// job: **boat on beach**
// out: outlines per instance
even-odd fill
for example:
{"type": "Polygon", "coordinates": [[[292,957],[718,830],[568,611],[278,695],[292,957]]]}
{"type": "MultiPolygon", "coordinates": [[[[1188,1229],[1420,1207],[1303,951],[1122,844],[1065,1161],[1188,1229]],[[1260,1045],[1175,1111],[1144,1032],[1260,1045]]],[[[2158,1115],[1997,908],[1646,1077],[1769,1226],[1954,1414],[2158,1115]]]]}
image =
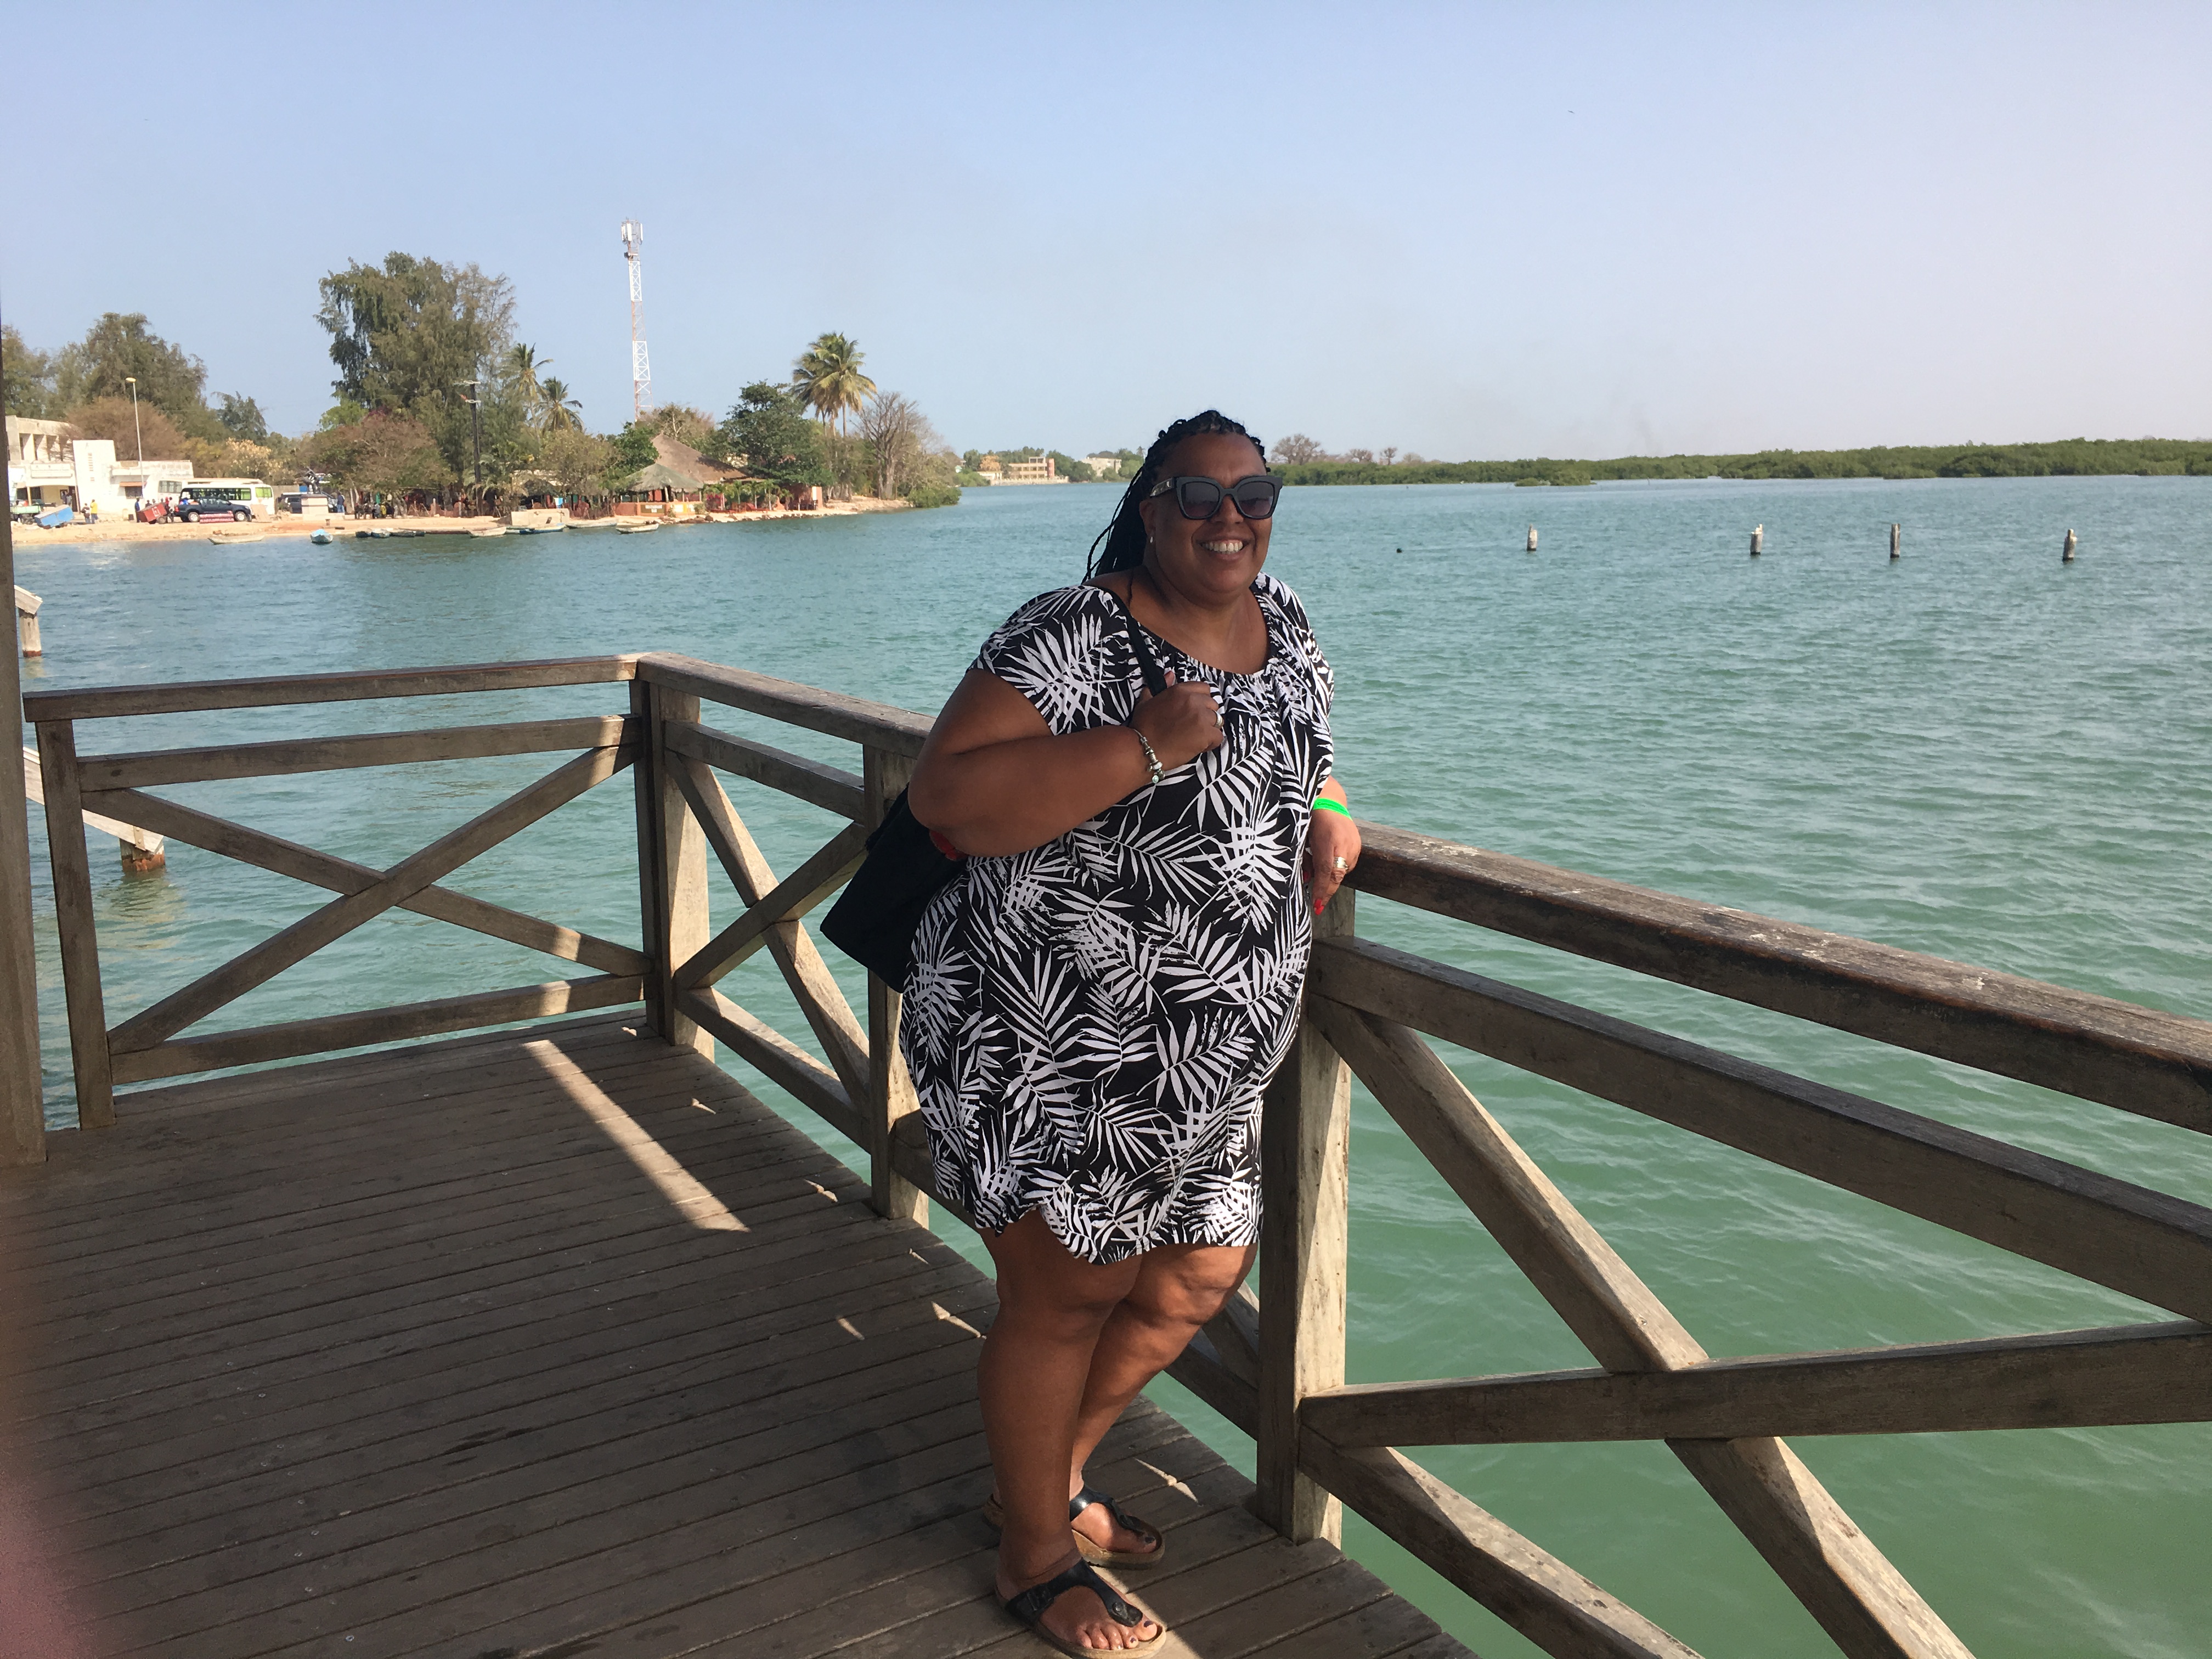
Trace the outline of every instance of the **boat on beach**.
{"type": "Polygon", "coordinates": [[[660,527],[658,520],[642,519],[632,521],[617,523],[617,527],[619,533],[627,534],[646,533],[656,531],[660,527]]]}
{"type": "Polygon", "coordinates": [[[258,529],[249,527],[226,526],[211,532],[209,539],[212,544],[230,544],[258,542],[263,537],[258,529]]]}
{"type": "Polygon", "coordinates": [[[327,545],[331,544],[334,539],[327,529],[318,528],[310,533],[309,539],[311,543],[319,545],[327,545]]]}
{"type": "Polygon", "coordinates": [[[502,537],[509,532],[506,528],[499,526],[473,528],[465,532],[472,538],[495,538],[502,537]]]}

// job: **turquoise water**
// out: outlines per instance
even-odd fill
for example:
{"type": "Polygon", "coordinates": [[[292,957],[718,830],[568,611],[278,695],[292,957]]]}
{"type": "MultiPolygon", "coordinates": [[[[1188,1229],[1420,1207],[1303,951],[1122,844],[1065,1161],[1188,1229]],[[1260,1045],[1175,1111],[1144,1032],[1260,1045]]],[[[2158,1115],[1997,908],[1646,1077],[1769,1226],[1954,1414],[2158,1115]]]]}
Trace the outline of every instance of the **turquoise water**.
{"type": "MultiPolygon", "coordinates": [[[[2212,480],[2057,480],[1300,489],[1285,494],[1271,567],[1302,592],[1338,670],[1341,773],[1363,817],[2198,1016],[2212,1012],[2212,480]],[[1905,525],[1905,558],[1887,560],[1890,522],[1905,525]]],[[[43,595],[47,659],[27,665],[27,688],[669,648],[926,710],[938,705],[985,631],[1029,594],[1078,576],[1108,489],[973,491],[958,509],[894,517],[478,542],[18,546],[18,580],[43,595]]],[[[1712,1352],[1747,1353],[1984,1335],[2166,1316],[1490,1061],[1451,1053],[1460,1073],[1712,1352]]],[[[2197,1659],[2212,1612],[2202,1559],[2212,1431],[2189,1426],[1798,1442],[1800,1455],[1983,1659],[2197,1659]]],[[[2212,1146],[2184,1132],[1366,900],[1363,933],[2196,1200],[2212,1203],[2212,1146]]],[[[1713,1658],[1828,1654],[1826,1639],[1671,1456],[1656,1445],[1418,1452],[1468,1495],[1713,1658]]],[[[1353,1151],[1351,1376],[1364,1381],[1574,1366],[1588,1357],[1369,1099],[1357,1097],[1353,1151]]],[[[93,856],[111,1020],[121,1018],[319,902],[322,896],[179,846],[162,875],[125,880],[100,838],[93,856]]],[[[177,796],[364,863],[387,865],[552,766],[540,757],[179,788],[177,796]]],[[[213,1023],[246,1024],[554,977],[546,958],[406,915],[389,916],[270,982],[213,1023]]],[[[448,884],[618,939],[636,936],[628,780],[590,794],[457,875],[448,884]]],[[[87,724],[82,751],[620,709],[620,687],[87,724]]],[[[1348,1546],[1486,1655],[1535,1651],[1354,1519],[1348,1546]]],[[[57,1122],[72,1114],[42,828],[33,827],[47,1080],[57,1122]]],[[[824,814],[733,782],[732,794],[780,872],[793,867],[835,828],[824,814]]],[[[771,969],[750,963],[723,988],[786,1030],[804,1034],[771,969]]],[[[850,766],[851,748],[732,714],[723,723],[850,766]]],[[[1249,1447],[1176,1389],[1161,1396],[1235,1457],[1249,1447]]]]}

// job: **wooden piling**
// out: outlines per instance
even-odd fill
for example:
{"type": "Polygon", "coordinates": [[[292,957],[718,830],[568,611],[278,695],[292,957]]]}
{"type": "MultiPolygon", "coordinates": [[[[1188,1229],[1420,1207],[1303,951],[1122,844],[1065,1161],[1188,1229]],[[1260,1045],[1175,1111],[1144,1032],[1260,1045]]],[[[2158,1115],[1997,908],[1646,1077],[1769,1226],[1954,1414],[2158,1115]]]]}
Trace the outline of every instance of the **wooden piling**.
{"type": "Polygon", "coordinates": [[[1889,557],[1893,560],[1899,559],[1901,552],[1901,526],[1896,522],[1890,526],[1889,544],[1889,557]]]}
{"type": "Polygon", "coordinates": [[[2070,527],[2066,533],[2062,556],[2062,562],[2072,562],[2076,561],[2077,538],[2075,531],[2070,527]]]}
{"type": "Polygon", "coordinates": [[[40,597],[15,585],[14,590],[19,641],[20,655],[27,659],[43,655],[38,613],[43,602],[40,597]]]}
{"type": "Polygon", "coordinates": [[[1526,548],[1528,552],[1535,552],[1538,549],[1538,533],[1537,527],[1532,524],[1528,528],[1526,548]]]}
{"type": "Polygon", "coordinates": [[[1754,526],[1751,535],[1749,552],[1751,556],[1757,557],[1761,556],[1763,550],[1763,523],[1754,526]]]}

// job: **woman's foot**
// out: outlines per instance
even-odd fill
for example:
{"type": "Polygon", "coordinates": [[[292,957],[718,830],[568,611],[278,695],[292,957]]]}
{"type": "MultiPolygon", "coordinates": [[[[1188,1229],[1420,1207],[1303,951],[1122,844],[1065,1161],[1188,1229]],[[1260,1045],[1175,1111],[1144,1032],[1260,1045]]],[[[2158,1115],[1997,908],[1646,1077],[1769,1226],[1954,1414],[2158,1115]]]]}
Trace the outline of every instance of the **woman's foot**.
{"type": "MultiPolygon", "coordinates": [[[[1158,1553],[1164,1547],[1164,1540],[1148,1532],[1136,1529],[1118,1522],[1112,1509],[1104,1503],[1092,1503],[1071,1521],[1071,1528],[1096,1546],[1121,1556],[1146,1557],[1158,1553]]],[[[1136,1560],[1124,1565],[1138,1565],[1149,1564],[1136,1560]]]]}
{"type": "MultiPolygon", "coordinates": [[[[1061,1591],[1036,1620],[1038,1628],[1064,1650],[1115,1654],[1157,1643],[1164,1628],[1146,1613],[1132,1626],[1113,1618],[1097,1592],[1078,1585],[1061,1591]]],[[[1002,1553],[995,1581],[996,1594],[1003,1604],[1035,1585],[1045,1583],[1082,1561],[1079,1553],[1073,1553],[1048,1572],[1029,1579],[1010,1577],[1002,1553]]]]}
{"type": "MultiPolygon", "coordinates": [[[[1165,1547],[1163,1537],[1123,1524],[1109,1504],[1093,1502],[1071,1520],[1071,1530],[1097,1549],[1126,1558],[1119,1565],[1140,1566],[1150,1565],[1144,1558],[1156,1556],[1165,1547]]],[[[1002,1500],[994,1486],[984,1511],[995,1526],[1003,1514],[1002,1500]]],[[[1082,1490],[1084,1483],[1079,1476],[1070,1493],[1071,1504],[1082,1490]]]]}

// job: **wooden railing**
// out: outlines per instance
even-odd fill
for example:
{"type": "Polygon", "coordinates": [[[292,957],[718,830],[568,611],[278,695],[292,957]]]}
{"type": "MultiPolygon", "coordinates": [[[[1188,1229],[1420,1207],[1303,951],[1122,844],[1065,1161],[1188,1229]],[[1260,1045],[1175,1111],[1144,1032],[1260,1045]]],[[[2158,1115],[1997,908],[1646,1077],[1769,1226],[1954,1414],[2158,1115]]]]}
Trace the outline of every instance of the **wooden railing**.
{"type": "MultiPolygon", "coordinates": [[[[1966,1655],[1965,1646],[1855,1525],[1779,1437],[2195,1421],[2212,1415],[2212,1210],[1359,937],[1347,890],[1319,922],[1299,1036],[1265,1103],[1261,1297],[1246,1291],[1190,1346],[1173,1374],[1257,1440],[1260,1512],[1292,1539],[1334,1535],[1346,1504],[1553,1655],[1685,1656],[1691,1650],[1395,1449],[1399,1445],[1662,1439],[1852,1659],[1966,1655]],[[2176,1322],[1843,1352],[1713,1359],[1428,1047],[1436,1036],[2173,1312],[2176,1322]],[[1350,1078],[1355,1073],[1589,1350],[1589,1370],[1346,1386],[1345,1352],[1350,1078]]],[[[654,655],[35,696],[81,1112],[88,1127],[112,1121],[112,1085],[638,1000],[664,1038],[705,1051],[715,1039],[868,1152],[878,1209],[926,1223],[933,1170],[896,1043],[899,997],[871,977],[865,1026],[845,1000],[803,922],[858,866],[865,835],[905,782],[929,726],[921,715],[684,657],[654,655]],[[101,1006],[81,813],[84,808],[331,889],[338,899],[110,1031],[101,1006]],[[143,793],[183,781],[564,749],[581,751],[538,783],[387,871],[374,871],[143,793]],[[180,1034],[252,985],[395,904],[578,961],[598,976],[198,1037],[180,1034]],[[434,884],[460,864],[626,766],[635,776],[642,945],[635,950],[447,891],[434,884]],[[76,755],[78,719],[627,680],[626,714],[133,754],[76,755]],[[772,870],[729,799],[726,778],[783,793],[848,821],[787,876],[772,870]],[[780,969],[825,1060],[791,1040],[718,988],[734,966],[765,949],[780,969]],[[858,744],[857,775],[707,725],[708,702],[858,744]],[[707,921],[710,851],[744,907],[719,933],[707,921]]],[[[1369,824],[1356,889],[1459,921],[2203,1132],[2212,1129],[2212,1024],[1369,824]]]]}

